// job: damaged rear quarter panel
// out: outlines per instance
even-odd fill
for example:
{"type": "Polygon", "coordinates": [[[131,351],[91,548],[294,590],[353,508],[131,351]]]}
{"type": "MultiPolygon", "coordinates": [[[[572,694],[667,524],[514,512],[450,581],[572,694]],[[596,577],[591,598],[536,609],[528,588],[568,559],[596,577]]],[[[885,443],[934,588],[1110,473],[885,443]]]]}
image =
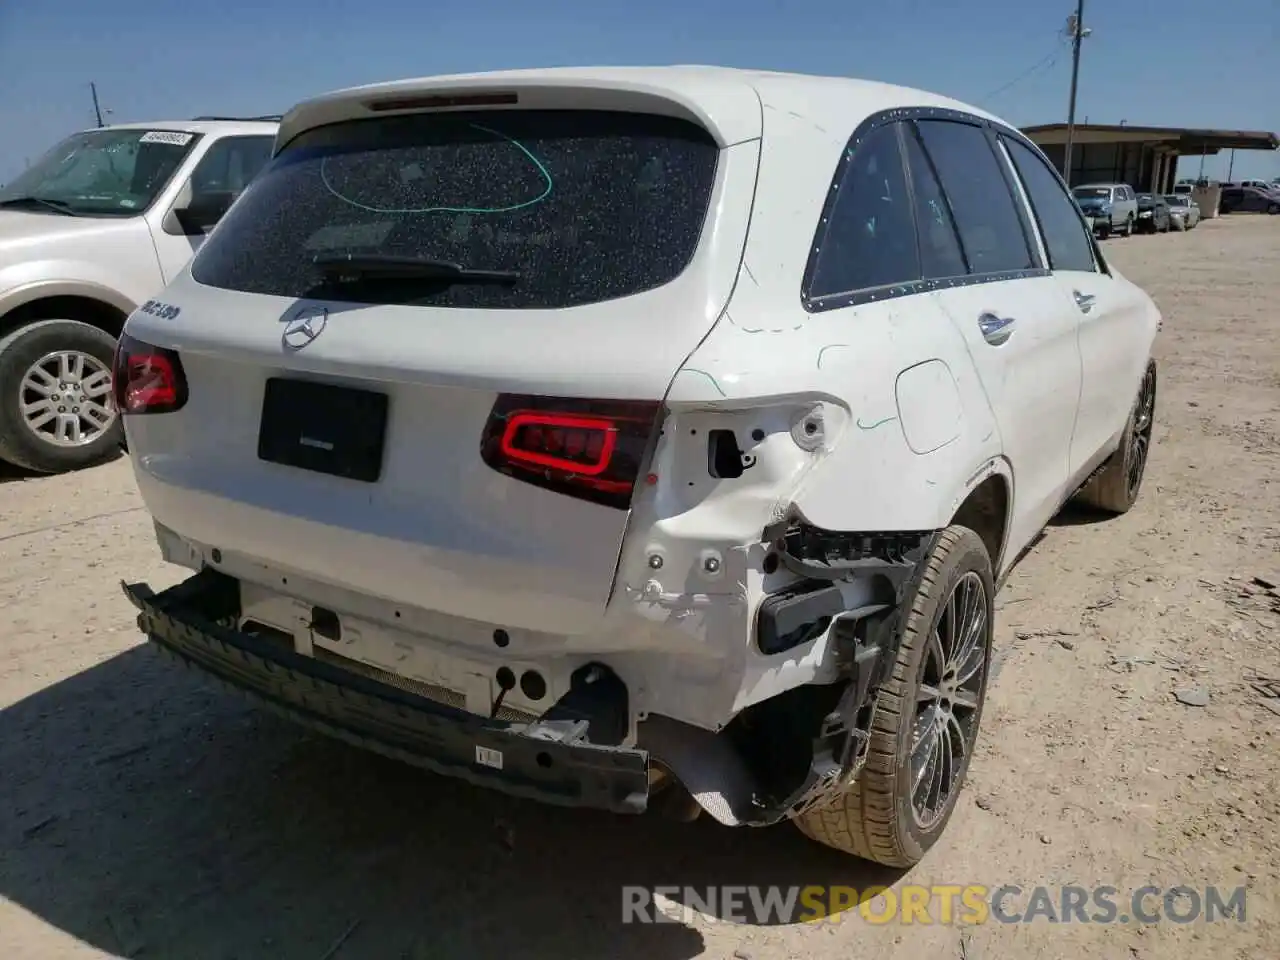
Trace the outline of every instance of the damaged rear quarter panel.
{"type": "MultiPolygon", "coordinates": [[[[779,411],[788,404],[793,417],[816,402],[842,414],[834,419],[828,414],[821,446],[811,453],[797,449],[789,434],[781,433],[795,453],[785,479],[755,496],[773,499],[771,515],[793,510],[814,526],[837,531],[923,530],[946,527],[977,471],[1002,452],[993,414],[960,336],[932,293],[811,314],[795,303],[792,328],[773,332],[740,321],[741,311],[753,312],[751,287],[740,281],[727,313],[676,376],[667,399],[671,409],[730,410],[745,429],[738,442],[750,444],[751,425],[743,410],[779,411]],[[904,412],[917,419],[936,410],[938,445],[913,449],[903,425],[904,412]],[[910,375],[927,360],[951,374],[948,382],[910,375]]],[[[767,444],[782,428],[764,424],[767,444]]]]}
{"type": "Polygon", "coordinates": [[[764,596],[789,581],[764,572],[764,528],[787,515],[831,531],[869,532],[937,529],[946,526],[967,492],[993,468],[1007,473],[994,418],[962,338],[932,292],[810,313],[801,300],[804,270],[836,165],[858,120],[857,105],[850,105],[848,129],[822,129],[802,113],[773,105],[767,84],[760,89],[765,129],[757,184],[740,270],[726,309],[671,380],[666,399],[667,414],[648,476],[639,486],[621,551],[611,607],[650,620],[658,633],[675,624],[688,639],[688,650],[665,659],[671,674],[667,684],[646,669],[648,710],[716,728],[744,706],[805,682],[823,682],[830,670],[825,637],[768,658],[752,644],[755,614],[764,596]],[[709,470],[708,435],[711,430],[730,430],[747,466],[739,477],[714,477],[709,470]],[[698,703],[687,702],[693,676],[703,677],[698,703]],[[816,419],[820,427],[806,435],[804,423],[816,419]]]}
{"type": "Polygon", "coordinates": [[[741,268],[726,311],[677,373],[667,395],[670,408],[738,408],[776,405],[775,397],[826,396],[848,412],[841,430],[828,432],[823,448],[799,469],[790,485],[775,488],[776,509],[793,509],[815,526],[844,531],[920,530],[945,526],[974,472],[1002,452],[996,422],[964,340],[932,291],[844,308],[808,312],[801,300],[805,268],[819,232],[824,205],[851,135],[865,117],[889,107],[920,106],[888,88],[854,96],[837,87],[829,91],[797,90],[792,79],[765,75],[755,80],[763,115],[758,178],[741,268]],[[899,375],[928,361],[942,361],[929,369],[949,371],[951,384],[938,376],[899,375]],[[838,129],[829,118],[847,117],[838,129]]]}
{"type": "MultiPolygon", "coordinates": [[[[619,563],[612,604],[649,619],[656,627],[677,626],[689,640],[688,651],[667,660],[670,682],[660,682],[648,666],[645,700],[652,712],[717,727],[742,708],[802,684],[831,679],[830,633],[783,653],[765,657],[752,643],[755,615],[764,596],[788,582],[785,573],[766,574],[764,528],[789,516],[832,531],[868,532],[937,529],[946,525],[968,490],[985,476],[1000,448],[993,418],[957,334],[931,294],[809,316],[798,303],[791,314],[795,327],[775,333],[746,328],[736,320],[738,293],[751,288],[740,280],[729,310],[674,378],[667,396],[667,414],[647,476],[637,491],[619,563]],[[934,357],[945,358],[956,388],[941,399],[955,407],[942,420],[955,424],[955,438],[924,454],[913,451],[899,420],[898,373],[934,357]],[[712,430],[730,430],[743,457],[741,476],[712,477],[708,441],[712,430]],[[685,702],[694,675],[703,677],[698,704],[685,702]]],[[[869,599],[860,593],[849,600],[855,606],[869,599]]]]}

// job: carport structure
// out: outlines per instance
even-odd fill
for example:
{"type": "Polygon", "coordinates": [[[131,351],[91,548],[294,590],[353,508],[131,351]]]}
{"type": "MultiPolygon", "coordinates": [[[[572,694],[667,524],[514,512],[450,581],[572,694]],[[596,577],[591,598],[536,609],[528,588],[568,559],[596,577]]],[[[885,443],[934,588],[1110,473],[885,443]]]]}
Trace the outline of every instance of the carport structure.
{"type": "MultiPolygon", "coordinates": [[[[1215,155],[1226,149],[1275,150],[1280,147],[1280,138],[1272,132],[1118,125],[1078,124],[1074,126],[1071,170],[1065,178],[1070,186],[1086,183],[1126,183],[1139,191],[1167,194],[1173,190],[1178,157],[1215,155]]],[[[1022,132],[1037,144],[1058,169],[1062,171],[1067,129],[1065,122],[1021,128],[1022,132]]]]}

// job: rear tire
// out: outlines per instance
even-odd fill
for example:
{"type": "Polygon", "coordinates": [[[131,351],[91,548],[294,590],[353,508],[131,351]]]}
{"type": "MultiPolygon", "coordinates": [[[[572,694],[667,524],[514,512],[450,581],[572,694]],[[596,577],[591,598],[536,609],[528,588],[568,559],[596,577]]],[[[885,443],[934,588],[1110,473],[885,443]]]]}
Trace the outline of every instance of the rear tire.
{"type": "Polygon", "coordinates": [[[1117,515],[1125,514],[1135,503],[1140,491],[1150,450],[1154,419],[1157,384],[1157,366],[1155,360],[1150,360],[1118,449],[1109,459],[1104,467],[1077,495],[1078,501],[1096,509],[1117,515]]]}
{"type": "Polygon", "coordinates": [[[1135,228],[1134,218],[1130,216],[1126,218],[1126,224],[1122,235],[1127,238],[1133,235],[1135,228]]]}
{"type": "Polygon", "coordinates": [[[122,433],[119,417],[113,413],[107,423],[95,423],[89,420],[90,410],[109,405],[109,379],[116,341],[109,334],[93,326],[75,320],[53,319],[26,324],[0,340],[0,458],[32,471],[47,474],[65,472],[99,463],[118,455],[122,433]],[[29,412],[34,404],[48,401],[51,413],[83,409],[79,422],[86,442],[58,442],[51,424],[36,424],[42,414],[29,412]],[[79,363],[85,386],[77,382],[60,386],[48,371],[57,369],[57,355],[65,355],[79,363]],[[81,408],[80,396],[89,394],[87,400],[81,408]],[[47,397],[33,388],[50,391],[47,397]]]}
{"type": "Polygon", "coordinates": [[[916,864],[940,837],[954,810],[973,752],[986,694],[991,656],[994,588],[992,562],[980,536],[968,527],[952,525],[940,534],[917,575],[902,629],[902,642],[890,677],[881,688],[866,765],[857,780],[831,802],[803,813],[794,820],[799,830],[811,839],[834,849],[891,867],[904,868],[916,864]]]}

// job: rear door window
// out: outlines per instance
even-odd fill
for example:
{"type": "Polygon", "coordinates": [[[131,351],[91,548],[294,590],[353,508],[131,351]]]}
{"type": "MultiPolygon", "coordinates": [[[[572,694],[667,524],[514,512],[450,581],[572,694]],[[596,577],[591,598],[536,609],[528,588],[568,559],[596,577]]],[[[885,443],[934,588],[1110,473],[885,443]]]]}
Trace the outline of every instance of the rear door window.
{"type": "Polygon", "coordinates": [[[977,275],[1027,270],[1036,267],[1009,184],[983,128],[966,122],[930,119],[916,122],[921,138],[951,205],[971,274],[977,275]]]}
{"type": "MultiPolygon", "coordinates": [[[[1042,157],[1026,145],[1012,138],[1001,137],[1007,149],[1032,205],[1042,233],[1052,269],[1091,272],[1096,270],[1092,243],[1075,204],[1071,201],[1057,175],[1042,157]]],[[[1122,187],[1116,191],[1123,195],[1122,187]]]]}
{"type": "Polygon", "coordinates": [[[846,163],[824,233],[819,238],[808,297],[817,298],[920,280],[921,276],[914,224],[896,123],[875,127],[855,146],[846,163]]]}
{"type": "Polygon", "coordinates": [[[194,280],[211,286],[269,295],[478,308],[559,308],[604,301],[653,289],[674,280],[687,267],[700,239],[715,180],[719,149],[705,129],[680,119],[624,112],[504,110],[412,115],[337,123],[306,132],[271,161],[202,247],[191,266],[194,280]],[[452,264],[470,270],[518,274],[515,282],[446,282],[439,277],[376,283],[333,281],[313,264],[316,256],[415,258],[452,264]]]}
{"type": "Polygon", "coordinates": [[[908,127],[905,132],[906,155],[912,183],[915,208],[914,212],[919,240],[923,275],[924,279],[939,279],[965,276],[968,271],[948,202],[939,184],[932,166],[919,141],[914,128],[908,127]]]}

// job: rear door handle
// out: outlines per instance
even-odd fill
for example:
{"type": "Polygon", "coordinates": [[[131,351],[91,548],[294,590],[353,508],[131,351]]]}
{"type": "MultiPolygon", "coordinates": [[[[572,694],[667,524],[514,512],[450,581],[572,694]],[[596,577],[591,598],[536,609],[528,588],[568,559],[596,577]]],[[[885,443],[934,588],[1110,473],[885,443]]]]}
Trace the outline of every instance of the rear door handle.
{"type": "Polygon", "coordinates": [[[984,339],[993,346],[999,346],[1008,341],[1016,329],[1016,321],[1012,318],[1002,318],[988,312],[980,315],[978,319],[978,323],[984,339]]]}
{"type": "Polygon", "coordinates": [[[1082,312],[1087,313],[1092,310],[1096,297],[1091,294],[1086,294],[1076,290],[1073,294],[1076,304],[1082,312]]]}

